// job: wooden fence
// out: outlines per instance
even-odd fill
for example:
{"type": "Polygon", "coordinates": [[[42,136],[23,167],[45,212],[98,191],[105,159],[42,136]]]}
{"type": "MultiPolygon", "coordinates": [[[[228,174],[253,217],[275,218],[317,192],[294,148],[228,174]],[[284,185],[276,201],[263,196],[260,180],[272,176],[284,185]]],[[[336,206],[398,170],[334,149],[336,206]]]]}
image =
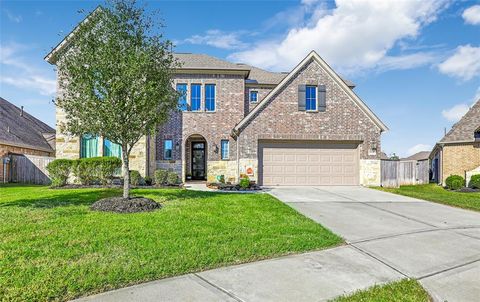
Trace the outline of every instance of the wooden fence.
{"type": "Polygon", "coordinates": [[[425,184],[429,183],[429,160],[415,161],[416,160],[409,161],[387,160],[381,160],[381,185],[384,187],[398,187],[401,185],[410,185],[425,184]]]}
{"type": "Polygon", "coordinates": [[[48,177],[48,173],[46,169],[47,164],[54,160],[56,158],[51,157],[28,155],[10,155],[9,169],[8,178],[9,182],[13,182],[35,184],[50,184],[50,178],[48,177]]]}

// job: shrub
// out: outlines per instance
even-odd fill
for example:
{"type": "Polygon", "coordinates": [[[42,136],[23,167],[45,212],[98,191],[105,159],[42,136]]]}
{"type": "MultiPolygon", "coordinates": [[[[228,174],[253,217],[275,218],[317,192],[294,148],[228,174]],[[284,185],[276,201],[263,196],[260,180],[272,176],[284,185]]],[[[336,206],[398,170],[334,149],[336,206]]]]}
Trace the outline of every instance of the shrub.
{"type": "Polygon", "coordinates": [[[239,182],[240,187],[245,189],[250,187],[250,181],[248,177],[245,177],[240,179],[240,184],[239,182]]]}
{"type": "Polygon", "coordinates": [[[72,162],[74,161],[67,159],[56,159],[49,163],[46,168],[49,173],[49,175],[52,180],[52,186],[57,187],[66,185],[69,176],[72,168],[72,162]]]}
{"type": "Polygon", "coordinates": [[[456,175],[450,175],[446,180],[446,185],[448,189],[455,190],[461,189],[464,185],[465,184],[465,180],[462,176],[456,175]]]}
{"type": "Polygon", "coordinates": [[[162,185],[166,183],[167,176],[168,172],[167,171],[162,169],[159,169],[155,171],[155,176],[154,174],[155,180],[155,184],[158,185],[162,185]]]}
{"type": "Polygon", "coordinates": [[[138,186],[139,185],[141,180],[141,176],[139,172],[136,170],[131,170],[130,173],[130,184],[136,186],[138,186]]]}
{"type": "Polygon", "coordinates": [[[476,174],[478,175],[472,175],[469,183],[469,187],[476,189],[480,189],[480,174],[476,174]]]}
{"type": "Polygon", "coordinates": [[[99,179],[98,174],[99,166],[98,162],[97,157],[92,158],[82,158],[75,161],[74,168],[73,170],[75,175],[82,185],[91,185],[95,181],[99,179]]]}
{"type": "Polygon", "coordinates": [[[94,160],[94,164],[98,164],[98,166],[95,170],[98,174],[97,176],[100,181],[103,185],[105,185],[112,182],[114,175],[116,175],[117,174],[119,169],[121,168],[122,162],[119,158],[115,157],[99,157],[95,162],[94,160]]]}
{"type": "Polygon", "coordinates": [[[167,178],[166,180],[168,185],[176,185],[178,182],[178,175],[174,172],[168,172],[167,174],[167,178]]]}
{"type": "Polygon", "coordinates": [[[223,175],[218,175],[216,178],[218,182],[224,184],[225,182],[225,176],[223,175]]]}
{"type": "Polygon", "coordinates": [[[144,179],[145,183],[145,185],[150,186],[153,184],[153,180],[150,176],[146,176],[144,179]]]}

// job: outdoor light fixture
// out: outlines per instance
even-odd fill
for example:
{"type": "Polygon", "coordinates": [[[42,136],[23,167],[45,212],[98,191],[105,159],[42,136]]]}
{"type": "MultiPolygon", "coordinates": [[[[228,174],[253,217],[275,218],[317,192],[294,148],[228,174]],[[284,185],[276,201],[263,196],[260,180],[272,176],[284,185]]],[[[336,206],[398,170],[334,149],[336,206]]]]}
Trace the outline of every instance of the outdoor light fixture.
{"type": "Polygon", "coordinates": [[[180,148],[180,143],[177,141],[175,145],[175,149],[177,152],[180,148]]]}
{"type": "Polygon", "coordinates": [[[218,154],[219,150],[219,148],[217,144],[215,142],[214,144],[214,153],[217,154],[218,154]]]}

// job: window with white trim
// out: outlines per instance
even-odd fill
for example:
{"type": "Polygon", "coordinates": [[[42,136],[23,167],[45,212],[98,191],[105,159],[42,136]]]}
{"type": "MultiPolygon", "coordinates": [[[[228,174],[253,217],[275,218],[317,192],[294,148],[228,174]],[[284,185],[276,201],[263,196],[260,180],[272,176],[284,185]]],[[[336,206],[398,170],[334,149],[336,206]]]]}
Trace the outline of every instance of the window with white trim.
{"type": "Polygon", "coordinates": [[[163,159],[166,160],[170,160],[172,159],[173,151],[173,141],[170,139],[166,139],[168,140],[164,140],[163,149],[163,159]]]}
{"type": "Polygon", "coordinates": [[[308,111],[316,111],[317,109],[317,88],[316,86],[308,85],[306,87],[305,107],[305,109],[308,111]]]}
{"type": "Polygon", "coordinates": [[[250,102],[255,103],[258,101],[258,91],[250,91],[250,93],[249,98],[250,102]]]}
{"type": "Polygon", "coordinates": [[[229,141],[227,140],[221,140],[221,159],[224,160],[229,159],[229,141]]]}

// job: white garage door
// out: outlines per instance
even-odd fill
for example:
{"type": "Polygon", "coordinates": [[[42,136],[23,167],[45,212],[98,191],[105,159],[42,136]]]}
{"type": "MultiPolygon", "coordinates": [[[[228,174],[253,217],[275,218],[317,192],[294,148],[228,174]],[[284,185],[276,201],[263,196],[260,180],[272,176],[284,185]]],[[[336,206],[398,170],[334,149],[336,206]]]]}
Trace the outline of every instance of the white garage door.
{"type": "Polygon", "coordinates": [[[358,144],[350,143],[330,143],[314,141],[313,142],[299,141],[284,141],[280,142],[259,142],[259,169],[260,182],[264,185],[359,185],[359,167],[358,144]]]}

